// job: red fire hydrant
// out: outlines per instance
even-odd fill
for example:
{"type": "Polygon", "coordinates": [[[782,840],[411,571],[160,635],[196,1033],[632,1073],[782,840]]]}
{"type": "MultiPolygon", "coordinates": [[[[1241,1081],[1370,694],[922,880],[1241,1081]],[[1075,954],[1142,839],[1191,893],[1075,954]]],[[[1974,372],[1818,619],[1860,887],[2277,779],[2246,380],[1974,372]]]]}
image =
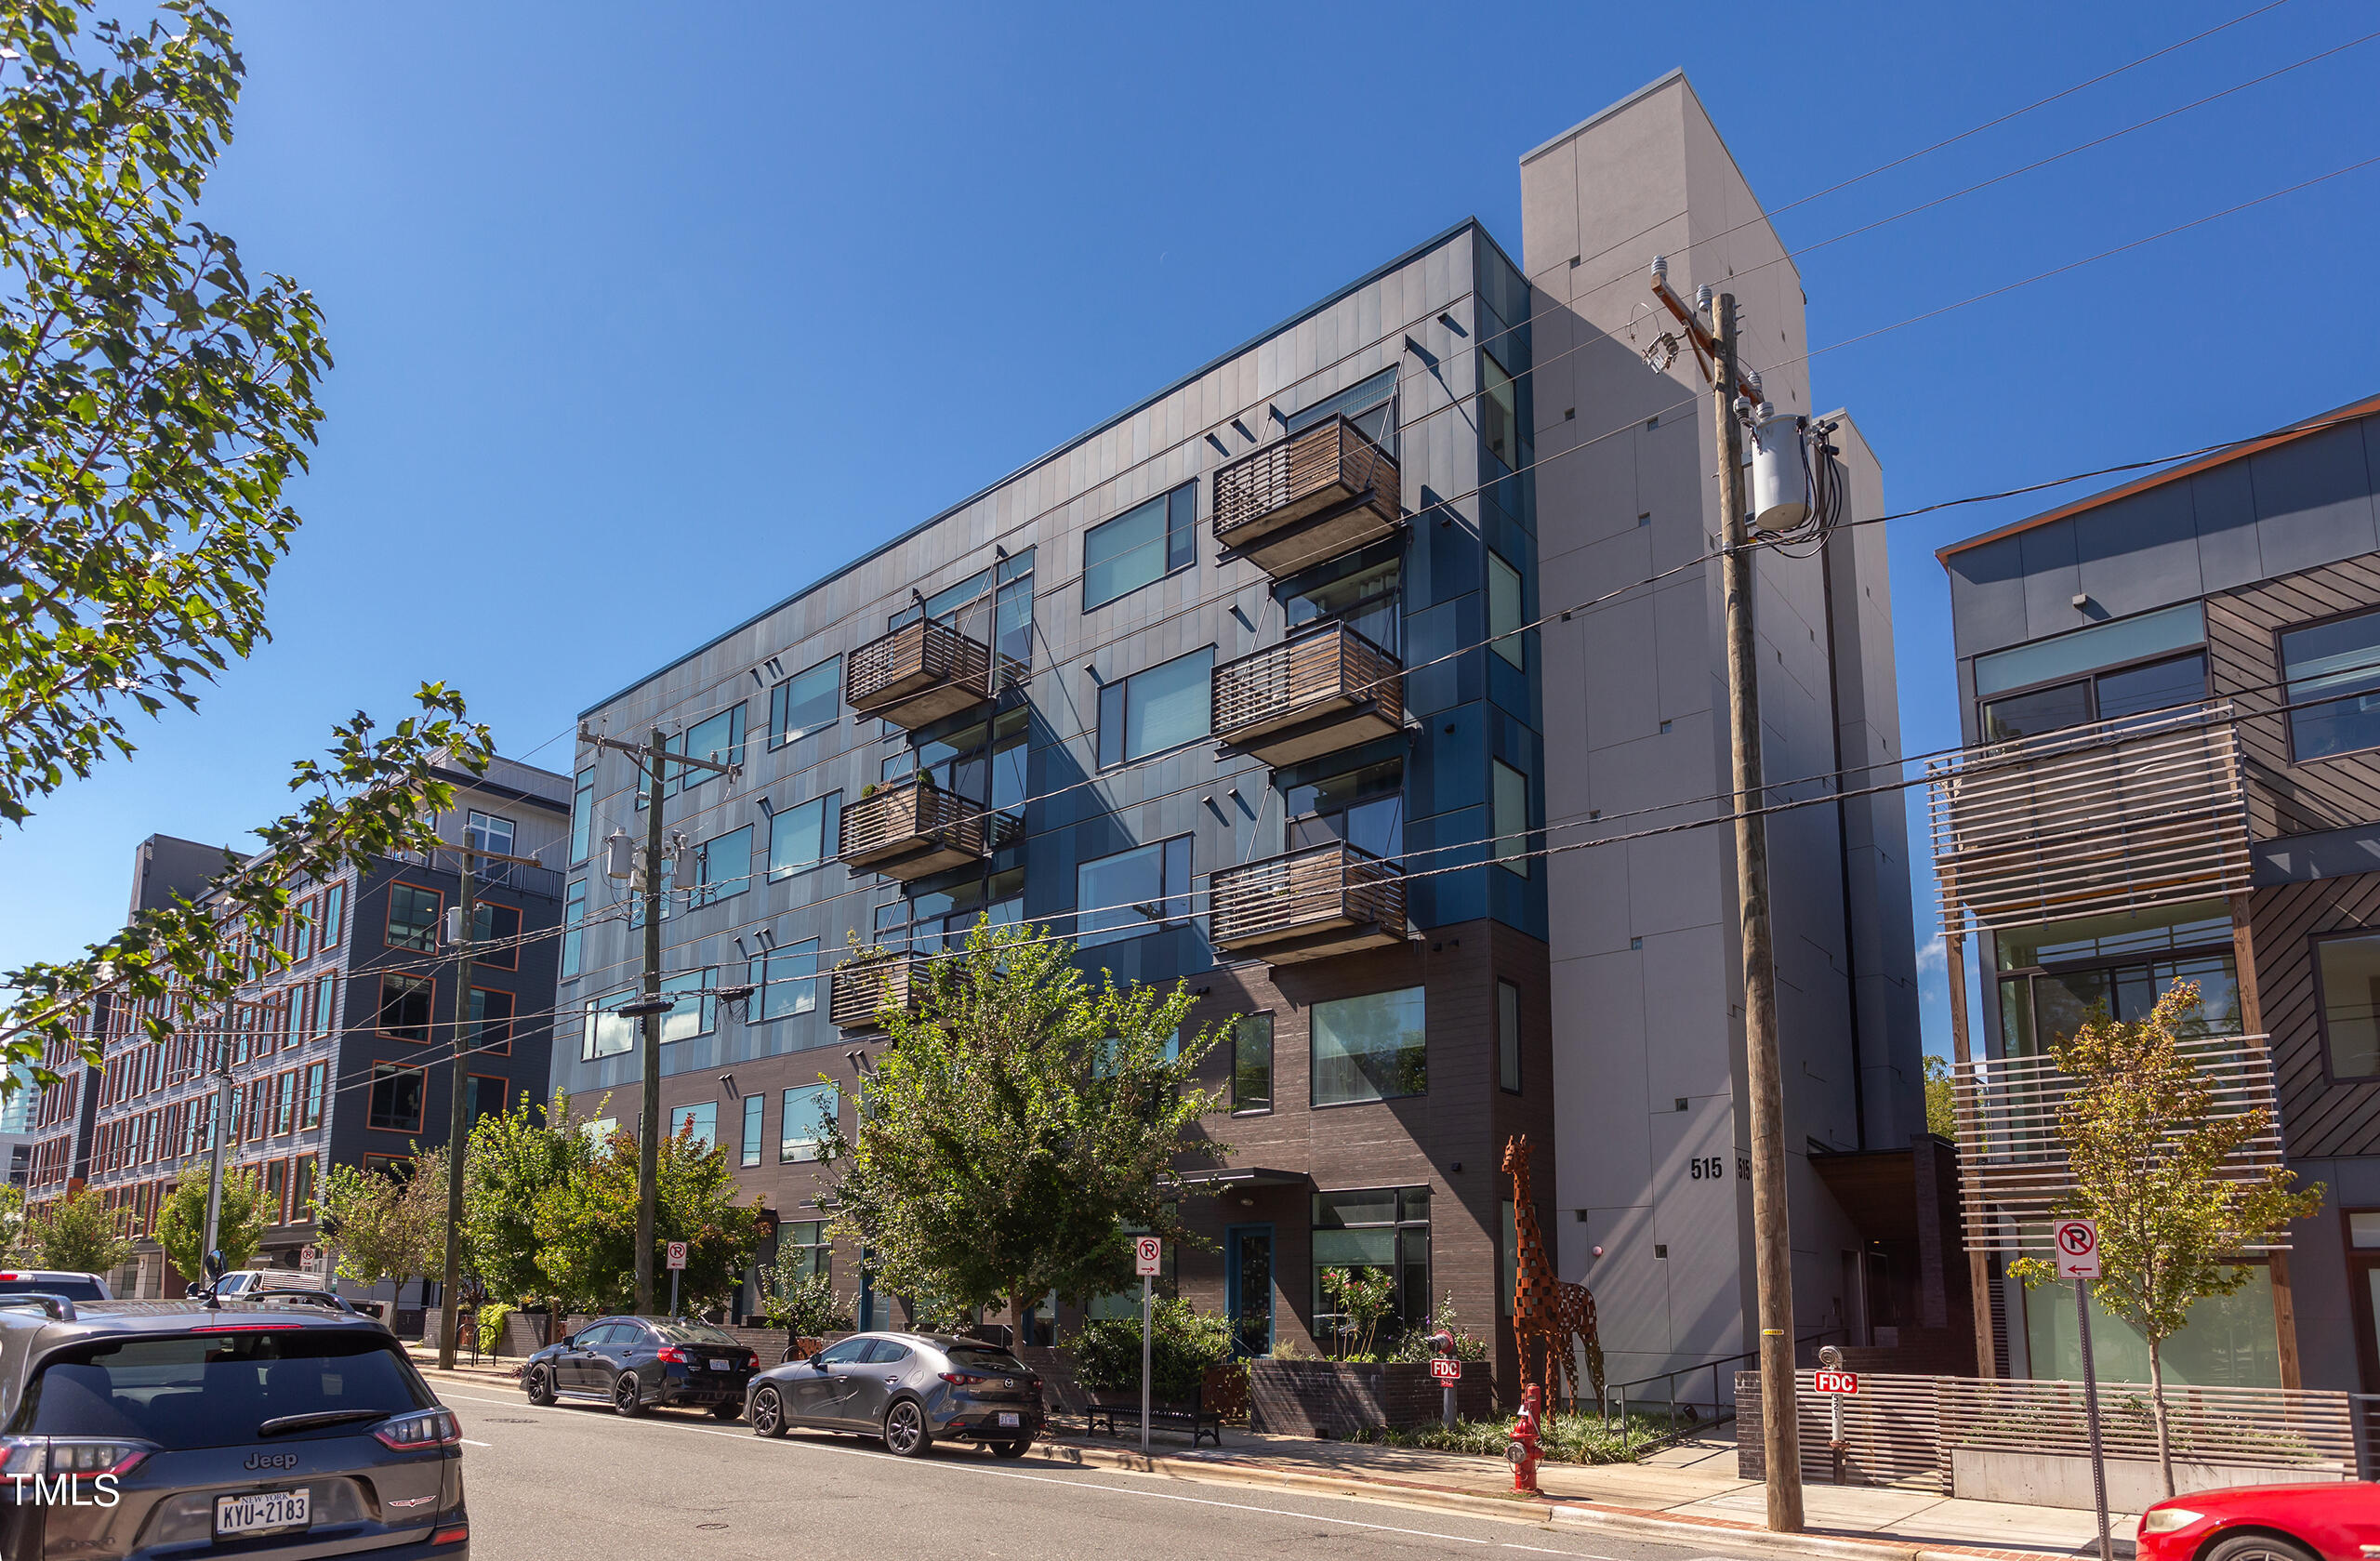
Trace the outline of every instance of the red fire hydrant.
{"type": "Polygon", "coordinates": [[[1540,1455],[1539,1422],[1541,1407],[1541,1389],[1538,1384],[1530,1383],[1524,1386],[1523,1400],[1504,1453],[1514,1467],[1514,1488],[1516,1492],[1534,1493],[1538,1492],[1537,1469],[1540,1455]]]}

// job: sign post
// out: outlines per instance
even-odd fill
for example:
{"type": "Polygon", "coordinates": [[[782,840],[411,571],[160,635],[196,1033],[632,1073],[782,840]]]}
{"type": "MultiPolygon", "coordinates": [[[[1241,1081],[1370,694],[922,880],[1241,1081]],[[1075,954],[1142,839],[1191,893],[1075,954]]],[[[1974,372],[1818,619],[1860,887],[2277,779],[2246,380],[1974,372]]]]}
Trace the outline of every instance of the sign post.
{"type": "Polygon", "coordinates": [[[1857,1395],[1858,1388],[1857,1373],[1841,1369],[1844,1357],[1836,1346],[1826,1345],[1818,1351],[1819,1368],[1813,1374],[1813,1391],[1828,1396],[1830,1408],[1830,1449],[1833,1468],[1833,1482],[1839,1486],[1846,1483],[1845,1475],[1847,1449],[1843,1422],[1843,1404],[1844,1397],[1857,1395]]]}
{"type": "Polygon", "coordinates": [[[1145,1458],[1150,1449],[1152,1339],[1153,1309],[1153,1279],[1161,1270],[1161,1240],[1155,1236],[1142,1236],[1135,1239],[1135,1272],[1144,1281],[1144,1320],[1143,1340],[1141,1449],[1145,1458]]]}
{"type": "Polygon", "coordinates": [[[671,1288],[669,1315],[674,1317],[678,1313],[680,1276],[687,1265],[688,1243],[681,1241],[674,1241],[668,1244],[667,1265],[670,1272],[671,1288]]]}
{"type": "Polygon", "coordinates": [[[2077,1219],[2056,1222],[2053,1231],[2057,1273],[2073,1283],[2076,1296],[2079,1340],[2082,1360],[2086,1418],[2096,1511],[2100,1561],[2113,1561],[2088,1305],[2088,1282],[2102,1276],[2096,1222],[2077,1219]]]}
{"type": "Polygon", "coordinates": [[[1462,1364],[1460,1359],[1448,1355],[1441,1355],[1430,1360],[1432,1373],[1442,1384],[1442,1422],[1450,1429],[1458,1419],[1458,1384],[1461,1379],[1462,1364]]]}

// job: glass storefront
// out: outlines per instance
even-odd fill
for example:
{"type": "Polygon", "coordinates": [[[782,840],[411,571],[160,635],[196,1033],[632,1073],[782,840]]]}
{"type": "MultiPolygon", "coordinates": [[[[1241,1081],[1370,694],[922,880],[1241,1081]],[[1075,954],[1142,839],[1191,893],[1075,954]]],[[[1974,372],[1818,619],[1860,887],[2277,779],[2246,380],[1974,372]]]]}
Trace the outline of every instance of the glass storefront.
{"type": "MultiPolygon", "coordinates": [[[[2202,1299],[2193,1308],[2184,1328],[2160,1348],[2165,1384],[2271,1388],[2281,1386],[2278,1343],[2269,1272],[2263,1264],[2251,1264],[2249,1281],[2232,1295],[2202,1299]]],[[[2082,1370],[2074,1298],[2070,1284],[2051,1281],[2027,1290],[2024,1301],[2030,1373],[2033,1378],[2080,1382],[2082,1370]]],[[[2135,1328],[2105,1312],[2095,1290],[2090,1302],[2095,1366],[2102,1382],[2149,1382],[2148,1343],[2135,1328]]]]}

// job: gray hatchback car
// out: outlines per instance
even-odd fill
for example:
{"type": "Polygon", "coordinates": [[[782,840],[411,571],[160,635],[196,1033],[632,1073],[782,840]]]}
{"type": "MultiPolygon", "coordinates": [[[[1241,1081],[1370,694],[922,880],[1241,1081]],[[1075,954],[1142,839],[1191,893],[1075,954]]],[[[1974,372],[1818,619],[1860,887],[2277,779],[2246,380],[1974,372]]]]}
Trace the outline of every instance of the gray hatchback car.
{"type": "Polygon", "coordinates": [[[14,1561],[69,1556],[96,1561],[218,1554],[319,1557],[364,1553],[391,1561],[469,1555],[458,1428],[386,1329],[324,1294],[275,1293],[270,1300],[90,1302],[33,1292],[0,1296],[0,1555],[14,1561]]]}
{"type": "Polygon", "coordinates": [[[879,1436],[890,1452],[922,1457],[941,1438],[988,1444],[1000,1458],[1021,1458],[1044,1422],[1041,1379],[998,1344],[942,1335],[872,1331],[840,1340],[805,1360],[784,1364],[757,1374],[747,1388],[744,1416],[757,1435],[775,1437],[797,1426],[879,1436]]]}

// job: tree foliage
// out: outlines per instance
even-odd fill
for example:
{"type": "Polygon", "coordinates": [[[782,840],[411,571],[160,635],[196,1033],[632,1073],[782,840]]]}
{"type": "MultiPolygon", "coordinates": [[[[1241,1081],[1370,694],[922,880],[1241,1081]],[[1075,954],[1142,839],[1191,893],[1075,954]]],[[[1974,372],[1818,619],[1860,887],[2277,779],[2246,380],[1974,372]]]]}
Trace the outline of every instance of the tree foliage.
{"type": "MultiPolygon", "coordinates": [[[[159,1209],[154,1233],[169,1262],[187,1282],[199,1282],[204,1278],[204,1237],[210,1173],[205,1165],[186,1166],[159,1209]]],[[[261,1244],[266,1205],[262,1180],[255,1170],[226,1168],[218,1213],[217,1250],[221,1252],[227,1271],[244,1267],[261,1244]]]]}
{"type": "Polygon", "coordinates": [[[196,705],[197,688],[264,639],[264,585],[299,521],[281,495],[317,435],[316,378],[331,365],[316,302],[285,275],[248,275],[233,241],[192,218],[205,181],[228,140],[244,67],[224,16],[202,0],[166,0],[145,28],[86,20],[89,0],[19,0],[0,14],[0,820],[23,821],[33,803],[110,755],[132,752],[127,716],[196,705]]]}
{"type": "Polygon", "coordinates": [[[561,1125],[567,1117],[559,1091],[552,1107],[541,1110],[524,1091],[515,1105],[482,1117],[471,1128],[466,1158],[463,1237],[465,1263],[492,1299],[509,1306],[528,1306],[550,1294],[550,1285],[539,1262],[534,1218],[538,1205],[592,1157],[587,1138],[561,1125]]]}
{"type": "Polygon", "coordinates": [[[930,1295],[961,1307],[1009,1305],[1020,1321],[1032,1300],[1053,1290],[1070,1303],[1125,1288],[1131,1275],[1127,1224],[1178,1241],[1191,1239],[1173,1205],[1180,1190],[1167,1186],[1177,1157],[1192,1148],[1219,1157],[1223,1146],[1191,1137],[1204,1117],[1223,1109],[1223,1090],[1198,1085],[1199,1063],[1227,1030],[1228,1021],[1174,1043],[1193,999],[1185,988],[1092,986],[1073,962],[1074,946],[1029,927],[997,928],[980,920],[957,957],[934,960],[914,981],[917,1012],[889,1005],[880,1015],[892,1041],[866,1083],[853,1135],[832,1123],[822,1154],[837,1178],[834,1231],[870,1250],[879,1283],[897,1293],[930,1295]]]}
{"type": "Polygon", "coordinates": [[[771,1327],[786,1329],[789,1340],[850,1330],[853,1325],[851,1304],[834,1292],[829,1273],[806,1265],[801,1250],[788,1243],[781,1248],[777,1261],[761,1270],[760,1290],[762,1313],[771,1327]]]}
{"type": "Polygon", "coordinates": [[[1923,1085],[1927,1131],[1954,1144],[1958,1141],[1954,1086],[1950,1065],[1947,1059],[1929,1053],[1923,1057],[1923,1085]]]}
{"type": "Polygon", "coordinates": [[[0,1263],[21,1263],[26,1227],[24,1188],[11,1184],[0,1184],[0,1263]]]}
{"type": "Polygon", "coordinates": [[[367,1171],[346,1165],[334,1166],[324,1180],[316,1203],[319,1213],[337,1223],[337,1274],[366,1286],[389,1279],[400,1287],[410,1277],[427,1275],[443,1254],[445,1206],[445,1157],[417,1152],[403,1171],[367,1171]]]}
{"type": "Polygon", "coordinates": [[[107,1208],[103,1194],[86,1186],[42,1206],[29,1221],[25,1244],[35,1267],[73,1272],[105,1274],[124,1263],[131,1252],[131,1243],[125,1234],[125,1210],[107,1208]]]}
{"type": "MultiPolygon", "coordinates": [[[[2294,1189],[2294,1173],[2276,1164],[2247,1179],[2228,1164],[2235,1153],[2271,1131],[2270,1113],[2262,1107],[2219,1116],[2216,1086],[2177,1043],[2202,1004],[2197,985],[2180,981],[2165,993],[2147,1018],[2131,1023],[2095,1015],[2054,1055],[2073,1086],[2058,1111],[2058,1134],[2069,1155],[2071,1187],[2054,1210],[2060,1216],[2096,1221],[2103,1274],[2093,1292],[2108,1312],[2132,1324],[2147,1341],[2162,1472],[2167,1495],[2174,1490],[2169,1427],[2162,1396],[2161,1345],[2182,1328],[2197,1301],[2238,1291],[2254,1271],[2240,1261],[2242,1249],[2318,1211],[2323,1188],[2294,1189]]],[[[2054,1278],[2052,1264],[2028,1258],[2010,1266],[2029,1285],[2054,1278]]]]}
{"type": "MultiPolygon", "coordinates": [[[[1206,1368],[1230,1359],[1234,1354],[1231,1319],[1218,1314],[1197,1312],[1184,1301],[1158,1297],[1152,1302],[1149,1336],[1151,1396],[1158,1401],[1189,1402],[1197,1398],[1206,1368]]],[[[1142,1320],[1136,1310],[1131,1316],[1085,1320],[1067,1340],[1082,1385],[1100,1391],[1134,1392],[1142,1385],[1142,1320]]]]}
{"type": "MultiPolygon", "coordinates": [[[[553,1299],[569,1310],[597,1313],[630,1311],[634,1305],[638,1196],[638,1146],[631,1136],[615,1131],[539,1196],[531,1220],[537,1263],[553,1299]]],[[[680,1277],[680,1311],[692,1314],[723,1303],[733,1297],[760,1241],[758,1195],[746,1206],[734,1202],[737,1187],[721,1147],[694,1139],[688,1126],[656,1144],[657,1168],[654,1273],[662,1274],[667,1243],[684,1240],[689,1246],[688,1265],[680,1277]]]]}

